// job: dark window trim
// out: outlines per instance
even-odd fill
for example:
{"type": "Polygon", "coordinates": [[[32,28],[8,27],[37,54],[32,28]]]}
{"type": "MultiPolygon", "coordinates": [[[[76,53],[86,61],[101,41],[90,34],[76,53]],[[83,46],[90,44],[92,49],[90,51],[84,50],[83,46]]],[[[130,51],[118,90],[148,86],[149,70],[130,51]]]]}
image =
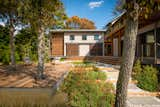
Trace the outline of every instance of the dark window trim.
{"type": "Polygon", "coordinates": [[[94,40],[99,40],[99,38],[99,34],[98,34],[94,35],[94,40]],[[96,37],[97,36],[98,36],[98,38],[96,37]]]}
{"type": "Polygon", "coordinates": [[[75,36],[74,35],[70,35],[70,40],[75,40],[75,36]]]}
{"type": "Polygon", "coordinates": [[[82,40],[87,40],[87,35],[82,35],[82,40]]]}

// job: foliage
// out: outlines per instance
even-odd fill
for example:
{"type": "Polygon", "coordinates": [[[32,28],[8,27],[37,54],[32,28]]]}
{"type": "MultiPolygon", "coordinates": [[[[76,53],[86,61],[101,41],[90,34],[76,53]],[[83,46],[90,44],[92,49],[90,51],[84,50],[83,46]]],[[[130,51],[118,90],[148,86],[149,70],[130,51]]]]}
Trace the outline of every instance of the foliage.
{"type": "Polygon", "coordinates": [[[60,23],[64,23],[62,22],[66,19],[66,15],[64,11],[63,3],[59,0],[24,0],[26,1],[21,1],[20,3],[21,5],[19,9],[19,16],[21,16],[23,20],[23,22],[27,24],[30,23],[31,26],[37,33],[41,26],[43,26],[45,28],[49,28],[60,23]]]}
{"type": "Polygon", "coordinates": [[[136,78],[137,78],[138,82],[137,86],[138,84],[138,88],[139,87],[146,90],[151,91],[157,91],[158,85],[158,80],[157,73],[158,75],[157,69],[151,66],[147,66],[149,65],[143,67],[143,72],[139,73],[136,78]]]}
{"type": "Polygon", "coordinates": [[[101,72],[91,71],[85,71],[79,72],[75,71],[71,71],[68,75],[69,76],[65,79],[63,84],[60,89],[61,92],[64,92],[68,94],[68,98],[69,98],[68,102],[69,106],[80,107],[112,107],[114,102],[114,94],[112,93],[113,91],[113,85],[104,81],[106,78],[106,74],[101,72]]]}
{"type": "Polygon", "coordinates": [[[37,36],[35,32],[31,29],[30,28],[27,28],[23,29],[17,34],[15,38],[16,50],[18,53],[21,61],[24,61],[22,60],[26,57],[30,57],[32,61],[36,61],[37,59],[37,36]]]}
{"type": "Polygon", "coordinates": [[[62,57],[61,59],[60,57],[60,61],[65,61],[66,58],[62,57]]]}
{"type": "Polygon", "coordinates": [[[63,3],[59,0],[24,0],[19,3],[21,4],[18,10],[19,10],[19,16],[22,17],[24,23],[29,24],[34,31],[36,32],[38,40],[38,75],[39,80],[44,78],[43,74],[45,67],[44,68],[45,58],[45,48],[46,50],[45,43],[45,33],[47,30],[48,29],[52,27],[61,21],[63,22],[66,17],[66,15],[64,11],[63,3]]]}
{"type": "Polygon", "coordinates": [[[2,62],[4,64],[9,64],[10,60],[10,54],[9,39],[9,28],[7,27],[0,26],[0,62],[2,62]]]}
{"type": "Polygon", "coordinates": [[[66,22],[66,28],[69,29],[95,29],[96,28],[94,24],[95,23],[85,18],[79,18],[78,16],[74,16],[72,17],[67,19],[66,22]]]}
{"type": "MultiPolygon", "coordinates": [[[[14,68],[15,68],[16,60],[15,56],[16,57],[18,57],[15,52],[14,39],[14,33],[16,29],[16,25],[17,27],[20,23],[20,17],[18,17],[18,13],[17,10],[19,6],[19,0],[0,0],[0,18],[1,22],[3,22],[7,27],[8,25],[9,30],[10,34],[9,32],[10,40],[10,52],[11,64],[13,67],[14,68]]],[[[6,60],[5,61],[7,64],[9,60],[8,59],[8,52],[5,56],[6,60]]]]}
{"type": "Polygon", "coordinates": [[[132,73],[132,78],[136,80],[138,75],[142,72],[142,69],[140,60],[137,60],[134,65],[132,73]]]}
{"type": "Polygon", "coordinates": [[[73,62],[73,64],[79,66],[77,65],[81,66],[84,65],[85,66],[89,65],[93,65],[93,63],[88,61],[76,61],[78,62],[73,62]]]}

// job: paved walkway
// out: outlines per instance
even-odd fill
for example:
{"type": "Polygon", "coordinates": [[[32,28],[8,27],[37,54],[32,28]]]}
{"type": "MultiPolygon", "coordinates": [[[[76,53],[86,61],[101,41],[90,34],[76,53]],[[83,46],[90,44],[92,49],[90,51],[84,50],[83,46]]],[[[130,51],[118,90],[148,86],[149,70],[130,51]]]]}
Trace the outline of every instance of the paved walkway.
{"type": "MultiPolygon", "coordinates": [[[[153,97],[157,94],[155,93],[151,93],[143,90],[136,86],[136,84],[132,81],[130,80],[128,87],[128,102],[127,100],[128,107],[160,107],[160,99],[159,99],[155,97],[153,97]]],[[[107,76],[107,81],[112,82],[116,88],[116,83],[118,78],[119,70],[120,67],[118,66],[111,65],[99,63],[95,65],[97,66],[97,67],[104,72],[106,72],[107,76]]]]}

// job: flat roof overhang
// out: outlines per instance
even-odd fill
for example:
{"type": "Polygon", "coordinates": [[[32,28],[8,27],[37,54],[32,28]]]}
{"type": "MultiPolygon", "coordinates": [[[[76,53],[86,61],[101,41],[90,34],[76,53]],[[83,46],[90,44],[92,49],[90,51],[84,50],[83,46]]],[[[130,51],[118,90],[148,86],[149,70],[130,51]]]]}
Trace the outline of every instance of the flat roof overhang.
{"type": "Polygon", "coordinates": [[[92,29],[61,29],[59,30],[50,30],[51,33],[70,33],[74,32],[72,33],[77,32],[96,32],[105,33],[107,31],[105,30],[92,29]]]}

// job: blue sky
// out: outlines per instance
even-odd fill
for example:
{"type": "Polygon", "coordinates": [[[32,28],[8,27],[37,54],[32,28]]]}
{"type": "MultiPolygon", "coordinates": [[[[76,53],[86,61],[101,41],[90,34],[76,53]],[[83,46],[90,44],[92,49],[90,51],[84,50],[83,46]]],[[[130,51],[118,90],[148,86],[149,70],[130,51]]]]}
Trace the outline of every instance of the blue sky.
{"type": "Polygon", "coordinates": [[[69,17],[74,16],[78,16],[82,18],[88,18],[88,19],[93,21],[98,29],[102,29],[105,25],[106,24],[110,21],[116,16],[114,15],[113,14],[113,10],[116,4],[116,0],[61,0],[64,4],[66,12],[69,17]]]}

